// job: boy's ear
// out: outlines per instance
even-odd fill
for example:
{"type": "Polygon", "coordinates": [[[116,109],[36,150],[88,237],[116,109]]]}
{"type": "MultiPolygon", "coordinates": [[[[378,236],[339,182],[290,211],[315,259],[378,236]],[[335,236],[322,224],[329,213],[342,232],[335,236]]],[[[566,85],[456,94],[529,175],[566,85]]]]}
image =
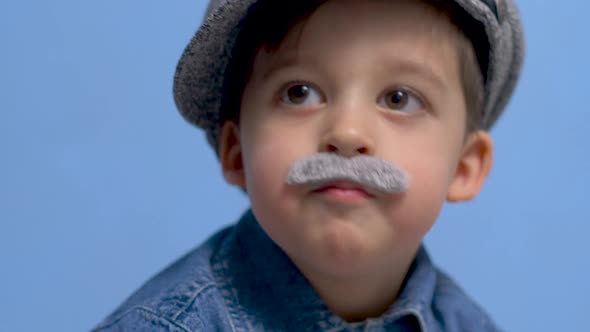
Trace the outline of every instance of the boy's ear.
{"type": "Polygon", "coordinates": [[[242,190],[246,190],[244,169],[242,159],[242,153],[240,141],[240,134],[238,125],[233,121],[225,121],[220,132],[218,152],[222,168],[223,175],[227,183],[240,187],[242,190]]]}
{"type": "Polygon", "coordinates": [[[478,194],[481,189],[491,170],[493,162],[493,142],[491,136],[483,130],[480,130],[470,134],[464,146],[462,154],[457,166],[455,174],[446,197],[449,202],[457,202],[471,200],[478,194]]]}

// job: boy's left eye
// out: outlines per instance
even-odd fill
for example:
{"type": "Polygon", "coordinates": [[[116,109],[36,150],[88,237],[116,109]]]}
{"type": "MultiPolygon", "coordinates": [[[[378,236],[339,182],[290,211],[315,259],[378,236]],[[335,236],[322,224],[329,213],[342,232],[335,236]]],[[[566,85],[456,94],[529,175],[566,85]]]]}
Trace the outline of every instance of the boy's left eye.
{"type": "Polygon", "coordinates": [[[306,83],[291,83],[281,90],[280,97],[281,102],[288,105],[297,106],[309,106],[314,105],[321,104],[323,99],[321,93],[317,88],[310,84],[306,83]]]}
{"type": "Polygon", "coordinates": [[[404,89],[394,89],[387,92],[381,97],[380,96],[379,105],[387,109],[388,109],[404,113],[409,113],[417,111],[424,108],[424,105],[421,99],[413,93],[404,89]]]}

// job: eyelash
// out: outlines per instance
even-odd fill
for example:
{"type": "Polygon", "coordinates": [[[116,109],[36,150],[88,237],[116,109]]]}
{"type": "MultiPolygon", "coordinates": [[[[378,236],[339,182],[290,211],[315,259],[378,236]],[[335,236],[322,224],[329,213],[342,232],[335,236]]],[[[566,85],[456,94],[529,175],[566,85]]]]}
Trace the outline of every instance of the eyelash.
{"type": "Polygon", "coordinates": [[[380,99],[388,93],[393,91],[398,90],[402,91],[411,95],[418,99],[418,100],[424,107],[425,108],[430,108],[430,103],[429,103],[427,98],[425,98],[423,94],[419,92],[415,89],[406,85],[393,85],[393,86],[386,88],[379,96],[380,99]]]}
{"type": "Polygon", "coordinates": [[[326,99],[325,95],[321,89],[315,84],[308,81],[300,80],[291,80],[281,85],[277,92],[273,95],[273,103],[282,107],[297,107],[302,108],[308,107],[311,105],[301,105],[294,103],[289,103],[284,100],[285,96],[289,89],[298,86],[308,86],[319,95],[320,104],[324,103],[326,99]]]}
{"type": "Polygon", "coordinates": [[[315,84],[311,82],[303,80],[291,80],[281,85],[278,91],[277,95],[279,95],[283,92],[287,90],[289,88],[298,85],[305,85],[309,86],[313,88],[319,92],[321,92],[322,97],[325,101],[325,95],[321,89],[315,84]]]}

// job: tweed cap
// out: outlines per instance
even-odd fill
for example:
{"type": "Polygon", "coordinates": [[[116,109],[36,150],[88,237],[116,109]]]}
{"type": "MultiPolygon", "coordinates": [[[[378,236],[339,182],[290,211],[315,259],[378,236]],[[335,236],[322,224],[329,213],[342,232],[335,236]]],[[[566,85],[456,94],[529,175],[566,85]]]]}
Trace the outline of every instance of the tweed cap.
{"type": "MultiPolygon", "coordinates": [[[[210,0],[204,21],[186,48],[179,61],[174,79],[174,98],[179,111],[187,121],[205,130],[209,142],[213,147],[217,147],[217,139],[220,128],[220,112],[222,105],[225,74],[232,57],[232,53],[238,37],[240,22],[247,18],[249,8],[260,0],[210,0]]],[[[436,0],[454,2],[471,18],[480,23],[481,36],[488,36],[483,58],[478,52],[478,58],[485,78],[482,123],[484,129],[489,130],[504,110],[513,92],[520,73],[524,56],[524,37],[520,18],[514,0],[436,0]]]]}

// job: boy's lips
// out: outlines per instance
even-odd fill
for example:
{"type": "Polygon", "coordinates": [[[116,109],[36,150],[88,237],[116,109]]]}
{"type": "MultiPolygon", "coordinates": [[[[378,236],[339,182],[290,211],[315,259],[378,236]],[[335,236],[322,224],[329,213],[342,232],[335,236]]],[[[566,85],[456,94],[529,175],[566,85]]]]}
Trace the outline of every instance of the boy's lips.
{"type": "Polygon", "coordinates": [[[363,201],[367,199],[376,197],[371,192],[361,185],[347,181],[336,181],[332,182],[328,182],[318,186],[312,190],[312,194],[318,194],[339,201],[353,203],[363,201]]]}

